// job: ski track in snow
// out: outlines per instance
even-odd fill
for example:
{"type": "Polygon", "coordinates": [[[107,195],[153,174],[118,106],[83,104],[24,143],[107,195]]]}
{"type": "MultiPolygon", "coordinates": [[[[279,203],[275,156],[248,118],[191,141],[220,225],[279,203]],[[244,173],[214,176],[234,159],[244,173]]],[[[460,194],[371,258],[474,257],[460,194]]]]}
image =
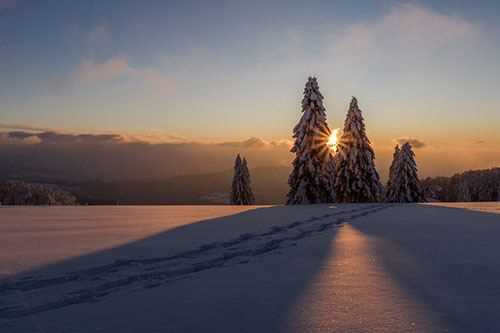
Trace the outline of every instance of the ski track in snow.
{"type": "Polygon", "coordinates": [[[8,320],[79,304],[99,301],[101,299],[120,292],[133,291],[144,288],[154,288],[176,280],[195,276],[196,274],[207,270],[247,263],[254,258],[267,255],[290,246],[296,246],[300,240],[342,225],[355,219],[375,213],[392,206],[376,204],[313,217],[281,226],[272,226],[265,232],[258,234],[246,233],[228,241],[207,243],[195,249],[164,257],[118,260],[112,263],[47,278],[32,276],[6,282],[0,285],[0,319],[8,320]],[[29,295],[29,306],[21,299],[29,295]]]}

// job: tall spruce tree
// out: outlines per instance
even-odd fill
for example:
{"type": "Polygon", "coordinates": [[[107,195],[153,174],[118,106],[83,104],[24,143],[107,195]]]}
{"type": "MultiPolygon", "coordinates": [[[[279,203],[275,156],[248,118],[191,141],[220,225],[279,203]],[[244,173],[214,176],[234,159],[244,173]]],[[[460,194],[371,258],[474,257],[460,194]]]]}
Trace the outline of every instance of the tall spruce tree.
{"type": "Polygon", "coordinates": [[[235,160],[234,169],[234,174],[232,184],[232,188],[231,192],[230,199],[231,204],[236,205],[249,205],[254,204],[255,200],[251,187],[250,178],[250,174],[248,168],[246,159],[242,160],[240,155],[238,154],[235,160]]]}
{"type": "Polygon", "coordinates": [[[386,193],[386,201],[390,202],[407,203],[425,201],[423,193],[418,177],[418,171],[414,153],[410,143],[404,143],[399,151],[394,154],[395,159],[392,164],[392,169],[386,193]]]}
{"type": "Polygon", "coordinates": [[[339,141],[336,157],[334,190],[337,202],[348,203],[379,202],[381,198],[382,188],[379,177],[374,164],[375,155],[370,142],[366,134],[364,119],[358,105],[357,99],[353,97],[346,118],[342,135],[339,141]]]}
{"type": "Polygon", "coordinates": [[[332,157],[328,144],[328,140],[331,133],[327,123],[325,109],[323,105],[323,97],[319,90],[317,79],[313,77],[309,77],[304,90],[302,102],[302,115],[299,123],[295,126],[293,135],[295,142],[291,150],[296,156],[293,162],[293,169],[289,179],[290,190],[287,196],[287,205],[325,203],[332,202],[332,187],[330,183],[330,179],[327,166],[332,157]]]}

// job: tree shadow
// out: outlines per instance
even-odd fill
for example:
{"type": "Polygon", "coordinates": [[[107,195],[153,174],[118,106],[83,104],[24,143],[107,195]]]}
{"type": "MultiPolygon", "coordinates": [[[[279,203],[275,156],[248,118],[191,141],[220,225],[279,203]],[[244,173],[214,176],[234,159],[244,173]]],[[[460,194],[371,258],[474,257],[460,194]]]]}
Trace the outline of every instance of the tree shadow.
{"type": "Polygon", "coordinates": [[[354,222],[351,226],[369,239],[374,256],[379,259],[384,269],[407,295],[418,302],[435,318],[444,323],[449,332],[500,332],[500,321],[498,314],[500,310],[500,215],[470,210],[423,205],[396,205],[391,210],[391,218],[387,219],[382,215],[369,222],[354,222]]]}
{"type": "Polygon", "coordinates": [[[326,206],[258,208],[229,216],[205,220],[185,225],[116,247],[72,258],[20,273],[15,276],[0,280],[0,330],[7,332],[88,332],[97,330],[127,332],[198,332],[216,328],[221,332],[252,332],[257,327],[273,332],[283,330],[283,321],[329,255],[337,219],[355,212],[347,206],[341,208],[326,206]],[[301,251],[301,247],[314,243],[314,251],[301,251]]]}

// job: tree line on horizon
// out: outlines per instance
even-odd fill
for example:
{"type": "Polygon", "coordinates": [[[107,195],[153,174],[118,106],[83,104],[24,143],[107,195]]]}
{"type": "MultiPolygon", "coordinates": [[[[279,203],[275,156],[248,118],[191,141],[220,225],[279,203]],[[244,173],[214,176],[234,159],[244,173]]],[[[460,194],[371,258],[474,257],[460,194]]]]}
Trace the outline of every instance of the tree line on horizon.
{"type": "Polygon", "coordinates": [[[428,200],[436,201],[459,202],[487,202],[500,201],[500,168],[495,168],[480,170],[471,170],[448,177],[428,177],[422,181],[422,186],[428,200]]]}
{"type": "MultiPolygon", "coordinates": [[[[292,163],[293,168],[288,183],[290,187],[287,197],[287,205],[330,203],[350,203],[393,202],[408,203],[426,201],[418,176],[418,170],[412,146],[408,142],[396,147],[389,173],[389,179],[386,187],[382,186],[375,164],[375,154],[367,135],[363,116],[355,96],[351,100],[341,135],[335,147],[330,147],[328,143],[332,132],[327,124],[326,110],[323,104],[323,98],[316,77],[309,77],[304,89],[302,104],[302,116],[293,130],[294,143],[291,152],[296,155],[292,163]]],[[[238,154],[235,163],[231,195],[231,204],[241,205],[254,204],[254,200],[247,163],[238,154]]]]}

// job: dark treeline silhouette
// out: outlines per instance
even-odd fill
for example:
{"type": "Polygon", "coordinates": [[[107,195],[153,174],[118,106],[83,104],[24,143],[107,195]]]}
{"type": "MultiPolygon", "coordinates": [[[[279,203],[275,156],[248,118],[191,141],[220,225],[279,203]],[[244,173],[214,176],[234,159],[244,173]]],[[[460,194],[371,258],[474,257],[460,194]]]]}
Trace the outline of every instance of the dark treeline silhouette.
{"type": "Polygon", "coordinates": [[[455,202],[469,202],[492,201],[500,201],[500,168],[493,168],[491,169],[466,171],[466,172],[449,177],[441,177],[427,178],[422,181],[422,185],[426,196],[429,200],[455,202]]]}

